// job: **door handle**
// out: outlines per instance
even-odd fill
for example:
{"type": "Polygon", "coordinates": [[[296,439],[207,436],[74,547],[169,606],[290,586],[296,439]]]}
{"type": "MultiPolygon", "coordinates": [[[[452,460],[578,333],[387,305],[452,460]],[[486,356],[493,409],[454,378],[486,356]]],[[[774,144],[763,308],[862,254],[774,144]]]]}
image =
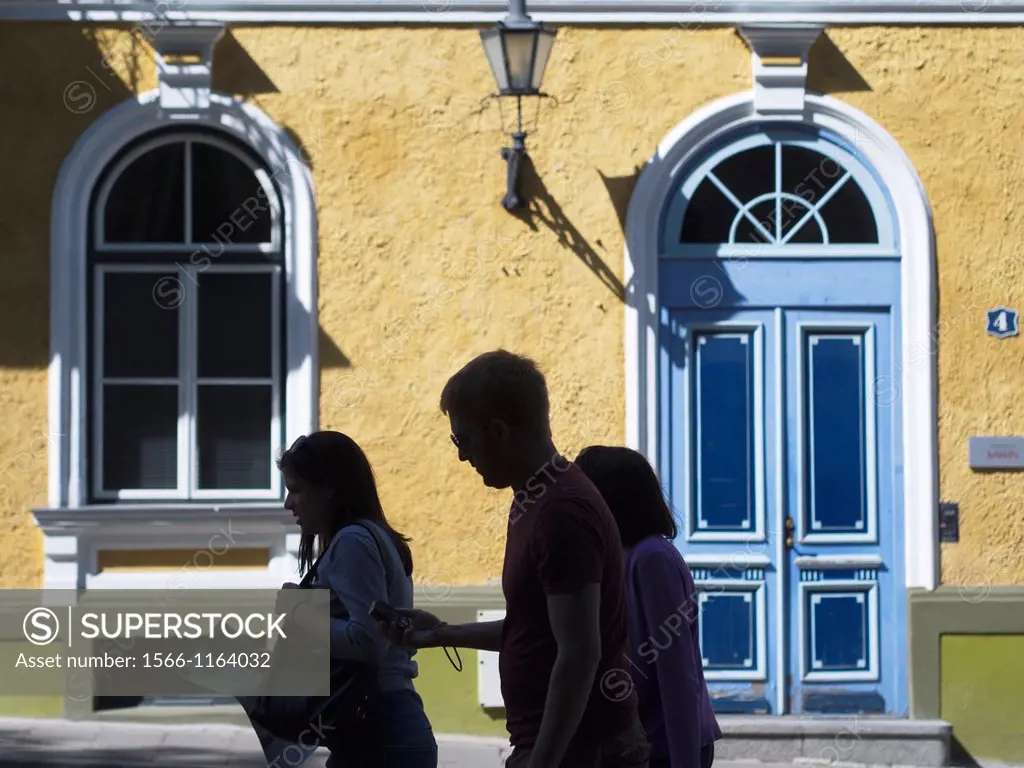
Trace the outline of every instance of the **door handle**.
{"type": "Polygon", "coordinates": [[[784,542],[786,550],[792,550],[794,545],[794,538],[793,534],[795,527],[794,521],[791,517],[787,516],[784,523],[785,533],[786,531],[784,542]]]}

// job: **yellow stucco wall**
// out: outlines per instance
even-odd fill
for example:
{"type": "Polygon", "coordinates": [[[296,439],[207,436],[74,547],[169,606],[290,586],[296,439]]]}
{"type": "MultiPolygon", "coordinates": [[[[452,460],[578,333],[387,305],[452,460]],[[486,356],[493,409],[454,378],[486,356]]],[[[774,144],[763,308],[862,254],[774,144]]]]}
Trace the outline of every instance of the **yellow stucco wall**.
{"type": "Polygon", "coordinates": [[[48,387],[46,370],[49,360],[49,239],[51,195],[62,162],[83,130],[106,109],[127,98],[135,88],[148,89],[155,86],[152,58],[130,34],[113,30],[86,30],[71,25],[4,23],[0,25],[0,60],[11,76],[0,78],[0,100],[11,118],[0,123],[0,144],[3,148],[5,183],[0,196],[0,412],[3,418],[0,446],[0,587],[36,587],[42,581],[42,540],[29,510],[47,505],[47,454],[51,440],[47,407],[48,387]],[[96,95],[91,101],[81,98],[81,82],[91,82],[96,95]]]}
{"type": "MultiPolygon", "coordinates": [[[[488,491],[456,457],[436,401],[447,376],[477,353],[500,345],[533,355],[546,370],[552,393],[556,439],[571,455],[586,443],[624,438],[622,223],[635,171],[672,127],[706,102],[749,87],[750,55],[733,30],[562,29],[544,85],[559,101],[541,107],[539,129],[527,141],[539,178],[528,185],[540,209],[524,222],[500,208],[505,178],[498,110],[483,98],[494,86],[475,32],[467,29],[236,28],[217,50],[215,86],[250,100],[295,134],[310,158],[320,208],[321,425],[348,432],[365,447],[378,472],[386,508],[395,525],[413,537],[418,579],[457,584],[481,582],[499,573],[508,493],[488,491]]],[[[1024,479],[1020,476],[975,476],[966,468],[966,437],[978,433],[1008,434],[1024,430],[1024,405],[1018,395],[1024,340],[995,341],[984,335],[984,309],[993,304],[1024,304],[1018,255],[1022,129],[1020,32],[1009,29],[832,30],[813,52],[811,86],[840,96],[878,120],[902,143],[924,180],[936,218],[940,274],[940,456],[943,497],[962,502],[962,542],[943,546],[943,580],[1024,583],[1024,479]]],[[[61,161],[83,129],[109,107],[155,83],[151,54],[129,31],[11,23],[0,25],[0,55],[7,58],[0,99],[6,106],[0,132],[8,158],[0,211],[4,219],[0,314],[7,322],[0,344],[0,400],[7,423],[0,433],[0,467],[10,465],[0,500],[0,586],[35,586],[41,577],[41,543],[28,509],[45,503],[46,382],[50,195],[61,161]]]]}

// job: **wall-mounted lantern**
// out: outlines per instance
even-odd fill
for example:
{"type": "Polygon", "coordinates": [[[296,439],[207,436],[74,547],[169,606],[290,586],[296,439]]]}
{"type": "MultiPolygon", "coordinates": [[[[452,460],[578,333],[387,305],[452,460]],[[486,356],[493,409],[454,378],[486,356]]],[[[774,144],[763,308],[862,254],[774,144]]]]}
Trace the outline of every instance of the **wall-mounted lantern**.
{"type": "Polygon", "coordinates": [[[481,37],[484,49],[499,89],[493,97],[512,97],[516,99],[517,118],[516,129],[511,135],[513,146],[501,149],[501,156],[507,163],[507,192],[501,204],[508,210],[521,207],[523,202],[518,193],[518,179],[521,163],[526,154],[525,139],[527,135],[522,126],[522,97],[545,97],[540,88],[545,69],[552,50],[556,31],[534,22],[527,13],[525,0],[510,0],[509,13],[495,28],[481,31],[481,37]]]}

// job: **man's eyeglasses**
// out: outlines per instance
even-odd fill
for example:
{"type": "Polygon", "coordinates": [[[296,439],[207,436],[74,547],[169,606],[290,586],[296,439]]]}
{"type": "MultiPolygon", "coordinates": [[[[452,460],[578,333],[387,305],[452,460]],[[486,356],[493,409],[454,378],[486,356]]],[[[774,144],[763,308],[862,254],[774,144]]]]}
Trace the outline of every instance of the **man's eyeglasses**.
{"type": "Polygon", "coordinates": [[[461,450],[460,439],[453,434],[452,435],[451,433],[450,438],[452,442],[455,446],[456,448],[461,450]]]}

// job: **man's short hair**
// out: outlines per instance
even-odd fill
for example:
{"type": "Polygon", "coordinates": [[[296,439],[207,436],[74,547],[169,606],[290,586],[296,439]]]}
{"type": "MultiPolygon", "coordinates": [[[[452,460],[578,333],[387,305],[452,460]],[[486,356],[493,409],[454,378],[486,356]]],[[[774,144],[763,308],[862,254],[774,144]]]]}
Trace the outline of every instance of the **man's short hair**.
{"type": "Polygon", "coordinates": [[[472,360],[449,379],[441,394],[440,409],[446,415],[453,413],[485,426],[492,419],[500,419],[511,427],[532,431],[550,438],[550,409],[548,392],[545,378],[534,361],[526,357],[500,349],[482,354],[472,360]]]}

